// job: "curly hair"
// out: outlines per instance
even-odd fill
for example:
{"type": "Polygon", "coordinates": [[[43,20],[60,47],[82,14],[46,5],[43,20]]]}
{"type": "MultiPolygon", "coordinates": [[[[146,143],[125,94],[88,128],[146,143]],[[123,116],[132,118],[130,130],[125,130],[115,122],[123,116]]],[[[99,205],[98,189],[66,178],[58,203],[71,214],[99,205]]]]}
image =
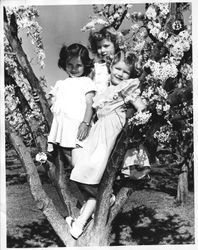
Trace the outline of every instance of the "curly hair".
{"type": "Polygon", "coordinates": [[[89,53],[88,49],[84,46],[80,44],[76,43],[72,44],[67,47],[66,45],[63,45],[61,49],[59,54],[58,67],[66,71],[66,67],[67,63],[71,58],[76,57],[80,57],[81,60],[84,66],[84,71],[83,76],[85,76],[89,75],[92,70],[93,66],[93,60],[89,57],[89,53]]]}
{"type": "Polygon", "coordinates": [[[88,42],[89,40],[89,49],[90,49],[92,53],[97,55],[97,42],[102,41],[104,39],[106,39],[110,41],[114,44],[115,49],[115,53],[116,53],[120,50],[119,45],[119,34],[114,28],[110,26],[105,26],[107,27],[104,27],[98,31],[91,31],[89,35],[88,42]]]}
{"type": "Polygon", "coordinates": [[[137,57],[135,54],[129,51],[120,50],[117,54],[115,54],[114,58],[111,63],[110,67],[111,67],[121,61],[124,61],[129,67],[130,65],[130,78],[135,78],[139,76],[139,71],[137,67],[138,58],[137,57]]]}

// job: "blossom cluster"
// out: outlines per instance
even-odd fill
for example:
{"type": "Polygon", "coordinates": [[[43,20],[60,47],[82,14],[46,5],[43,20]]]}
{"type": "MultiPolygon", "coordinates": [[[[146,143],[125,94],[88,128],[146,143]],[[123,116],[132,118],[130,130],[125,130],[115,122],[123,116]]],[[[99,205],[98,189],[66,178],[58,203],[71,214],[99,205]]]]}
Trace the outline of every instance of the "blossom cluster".
{"type": "Polygon", "coordinates": [[[154,138],[156,138],[160,144],[161,143],[169,142],[169,141],[171,138],[172,129],[172,125],[168,124],[168,125],[161,126],[159,131],[156,131],[154,134],[154,138]]]}
{"type": "Polygon", "coordinates": [[[14,59],[14,55],[10,54],[9,51],[5,53],[5,68],[8,72],[13,78],[16,84],[17,85],[6,85],[5,88],[5,112],[6,118],[10,125],[12,129],[13,129],[22,135],[23,138],[25,143],[30,143],[32,139],[31,134],[28,128],[24,119],[28,121],[33,118],[38,120],[40,124],[40,129],[45,132],[45,128],[43,125],[44,121],[44,117],[42,115],[38,106],[35,102],[32,96],[32,91],[30,86],[28,82],[24,77],[22,72],[19,69],[14,59]],[[26,100],[27,100],[28,104],[31,109],[31,112],[26,112],[25,117],[21,114],[18,108],[20,104],[20,101],[16,94],[16,87],[19,87],[21,92],[26,100]]]}
{"type": "Polygon", "coordinates": [[[94,13],[95,15],[94,16],[90,16],[91,21],[84,25],[81,31],[87,31],[94,30],[94,31],[106,26],[111,26],[115,28],[115,27],[120,25],[122,21],[123,16],[127,16],[130,15],[128,11],[128,10],[132,8],[132,5],[130,4],[112,5],[106,4],[108,5],[103,5],[102,9],[98,6],[94,4],[93,7],[94,13]]]}
{"type": "Polygon", "coordinates": [[[191,37],[188,31],[187,30],[183,30],[185,31],[181,31],[178,35],[172,35],[168,38],[166,42],[166,46],[169,50],[170,55],[170,59],[173,63],[177,65],[179,64],[181,60],[184,55],[184,52],[187,52],[190,48],[192,41],[191,37]]]}
{"type": "Polygon", "coordinates": [[[170,106],[167,102],[168,95],[166,91],[164,90],[162,86],[157,86],[159,87],[153,86],[148,86],[142,93],[142,98],[146,100],[149,106],[156,110],[156,111],[158,115],[162,115],[164,113],[168,113],[170,108],[170,106]]]}
{"type": "Polygon", "coordinates": [[[159,17],[162,18],[166,18],[170,11],[169,8],[169,3],[153,3],[155,4],[150,4],[145,13],[146,17],[150,20],[156,20],[158,16],[159,17]]]}
{"type": "MultiPolygon", "coordinates": [[[[146,29],[141,27],[139,24],[135,23],[130,27],[130,36],[131,36],[129,40],[128,39],[127,48],[130,50],[138,54],[139,56],[141,53],[141,52],[145,46],[146,41],[145,38],[147,37],[147,33],[146,29]]],[[[127,41],[127,38],[126,39],[127,41]]]]}
{"type": "MultiPolygon", "coordinates": [[[[5,51],[4,61],[5,63],[5,68],[8,72],[14,79],[18,87],[20,87],[20,91],[21,91],[25,98],[28,102],[31,108],[34,109],[36,108],[34,100],[32,97],[31,90],[31,88],[28,82],[24,77],[22,72],[19,69],[17,65],[15,60],[14,55],[10,54],[9,52],[5,51]]],[[[13,99],[15,95],[14,88],[10,86],[7,86],[5,89],[5,93],[7,97],[8,95],[9,94],[13,99]],[[13,89],[13,92],[10,92],[11,88],[13,89]]],[[[9,106],[9,102],[11,103],[13,103],[9,101],[8,104],[9,106]]]]}
{"type": "Polygon", "coordinates": [[[15,109],[13,112],[6,115],[6,120],[9,122],[11,130],[17,131],[17,133],[18,133],[22,136],[23,140],[26,145],[29,144],[30,146],[32,139],[32,137],[30,133],[29,129],[27,125],[24,121],[24,119],[22,115],[15,109]]]}
{"type": "Polygon", "coordinates": [[[193,123],[191,122],[189,122],[188,118],[185,122],[185,126],[182,130],[182,134],[184,138],[185,137],[189,135],[193,136],[193,123]]]}
{"type": "Polygon", "coordinates": [[[132,124],[137,126],[146,124],[149,120],[152,114],[148,111],[138,111],[140,112],[136,112],[133,117],[128,120],[128,123],[129,125],[132,124]]]}
{"type": "Polygon", "coordinates": [[[170,62],[168,59],[167,59],[162,62],[157,62],[153,60],[149,59],[144,65],[145,68],[150,68],[150,69],[152,73],[153,78],[157,80],[157,79],[163,81],[161,82],[165,82],[168,78],[175,78],[177,76],[178,72],[178,70],[175,64],[170,62]]]}
{"type": "Polygon", "coordinates": [[[13,86],[9,85],[5,87],[5,115],[9,114],[9,113],[14,111],[17,107],[19,103],[19,101],[17,97],[15,95],[15,91],[13,86]]]}
{"type": "Polygon", "coordinates": [[[84,31],[97,30],[97,27],[103,26],[106,27],[104,26],[109,26],[109,23],[103,19],[101,18],[95,18],[93,19],[84,26],[83,27],[81,30],[81,31],[86,32],[84,31]]]}
{"type": "Polygon", "coordinates": [[[192,76],[193,72],[192,69],[192,65],[190,65],[186,63],[182,65],[180,69],[180,73],[182,74],[182,77],[188,81],[188,80],[192,80],[192,76]]]}
{"type": "Polygon", "coordinates": [[[46,162],[47,160],[47,156],[44,152],[40,152],[36,154],[38,155],[35,156],[35,160],[38,162],[42,164],[46,162]]]}
{"type": "Polygon", "coordinates": [[[148,8],[145,13],[145,15],[147,18],[148,19],[147,26],[150,31],[150,33],[160,41],[162,42],[166,40],[167,39],[169,34],[164,30],[163,31],[163,27],[162,23],[169,13],[169,4],[167,3],[154,3],[156,4],[151,4],[148,8]]]}
{"type": "Polygon", "coordinates": [[[6,9],[8,14],[8,18],[13,12],[15,14],[17,19],[17,23],[19,30],[26,30],[27,37],[31,38],[31,43],[35,45],[35,51],[37,56],[37,60],[41,68],[44,68],[45,64],[44,65],[45,56],[41,35],[42,29],[36,20],[38,16],[38,11],[35,7],[29,6],[22,6],[18,7],[7,7],[6,9]]]}
{"type": "Polygon", "coordinates": [[[170,11],[170,4],[168,3],[155,3],[155,7],[156,5],[158,7],[160,11],[159,12],[159,17],[161,17],[165,19],[169,13],[170,11]]]}
{"type": "Polygon", "coordinates": [[[155,6],[154,5],[150,5],[146,11],[145,13],[146,17],[150,20],[156,20],[157,16],[157,12],[155,6]]]}

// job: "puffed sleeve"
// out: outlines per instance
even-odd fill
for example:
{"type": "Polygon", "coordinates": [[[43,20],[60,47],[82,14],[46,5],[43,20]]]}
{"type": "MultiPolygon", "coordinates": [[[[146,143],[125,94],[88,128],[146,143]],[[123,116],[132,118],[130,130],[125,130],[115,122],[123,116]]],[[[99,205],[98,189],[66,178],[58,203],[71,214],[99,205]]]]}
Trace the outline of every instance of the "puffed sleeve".
{"type": "Polygon", "coordinates": [[[88,77],[86,77],[85,80],[85,94],[86,94],[93,91],[95,92],[96,90],[96,86],[93,80],[88,77]]]}
{"type": "Polygon", "coordinates": [[[52,88],[51,86],[51,89],[49,93],[49,95],[55,96],[57,92],[61,82],[59,79],[59,82],[58,80],[52,88]]]}
{"type": "Polygon", "coordinates": [[[138,78],[134,79],[131,79],[124,82],[123,87],[121,91],[122,97],[123,97],[125,102],[135,102],[136,100],[140,95],[140,89],[139,87],[140,83],[138,78]]]}

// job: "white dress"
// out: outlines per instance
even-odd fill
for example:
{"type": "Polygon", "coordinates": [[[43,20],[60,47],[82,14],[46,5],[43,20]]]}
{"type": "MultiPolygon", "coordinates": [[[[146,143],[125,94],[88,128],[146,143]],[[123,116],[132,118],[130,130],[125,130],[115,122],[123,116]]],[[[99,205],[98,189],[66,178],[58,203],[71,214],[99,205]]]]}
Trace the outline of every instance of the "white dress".
{"type": "Polygon", "coordinates": [[[65,147],[69,147],[73,148],[80,143],[77,139],[77,134],[79,125],[83,120],[86,108],[86,94],[91,91],[96,91],[95,85],[92,80],[88,77],[79,77],[77,78],[68,78],[64,80],[57,81],[55,85],[50,94],[54,96],[53,100],[53,104],[51,108],[53,115],[53,119],[50,131],[48,138],[48,143],[57,143],[61,145],[59,146],[65,147]]]}
{"type": "Polygon", "coordinates": [[[98,120],[92,127],[90,131],[89,136],[84,140],[84,144],[83,148],[79,148],[74,160],[74,167],[71,173],[70,179],[81,183],[90,184],[99,184],[105,170],[108,159],[111,152],[113,148],[118,135],[121,131],[125,123],[126,119],[126,113],[124,107],[126,102],[130,101],[134,102],[140,93],[139,86],[139,79],[129,79],[131,80],[124,81],[116,86],[109,86],[103,94],[95,96],[93,106],[97,111],[98,120]]]}
{"type": "Polygon", "coordinates": [[[93,80],[96,86],[96,93],[99,94],[103,93],[106,89],[108,87],[109,79],[109,75],[108,70],[106,64],[107,63],[94,63],[94,76],[93,80]]]}

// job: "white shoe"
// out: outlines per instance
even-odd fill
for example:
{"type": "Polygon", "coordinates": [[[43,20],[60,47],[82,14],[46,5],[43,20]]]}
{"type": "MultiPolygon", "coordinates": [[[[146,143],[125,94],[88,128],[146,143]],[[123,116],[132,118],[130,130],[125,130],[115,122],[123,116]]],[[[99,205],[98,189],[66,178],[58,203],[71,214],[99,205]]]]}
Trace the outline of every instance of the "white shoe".
{"type": "Polygon", "coordinates": [[[68,217],[66,217],[66,221],[68,225],[70,230],[70,234],[71,234],[73,238],[78,239],[83,232],[83,227],[78,227],[75,223],[75,219],[74,219],[70,216],[68,217]]]}

